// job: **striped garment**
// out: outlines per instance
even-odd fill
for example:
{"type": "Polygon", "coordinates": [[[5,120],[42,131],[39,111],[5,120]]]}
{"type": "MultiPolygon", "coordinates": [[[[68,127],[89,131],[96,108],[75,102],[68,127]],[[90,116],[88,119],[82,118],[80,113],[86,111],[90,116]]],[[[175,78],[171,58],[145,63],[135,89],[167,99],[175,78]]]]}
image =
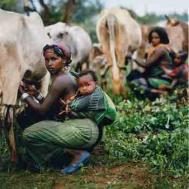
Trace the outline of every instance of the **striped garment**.
{"type": "Polygon", "coordinates": [[[59,160],[63,161],[65,157],[64,153],[64,149],[87,149],[93,146],[96,142],[99,136],[99,130],[96,124],[92,120],[85,118],[87,119],[79,119],[67,120],[63,122],[53,121],[42,121],[35,124],[31,126],[24,130],[23,135],[23,139],[25,146],[26,151],[29,155],[40,168],[49,167],[52,161],[56,161],[59,160]]]}
{"type": "Polygon", "coordinates": [[[71,102],[70,107],[72,111],[77,113],[78,117],[83,118],[89,118],[91,119],[99,125],[104,125],[112,123],[116,118],[116,110],[114,105],[112,101],[108,95],[99,87],[96,87],[95,91],[91,94],[86,96],[81,96],[77,97],[71,102]]]}

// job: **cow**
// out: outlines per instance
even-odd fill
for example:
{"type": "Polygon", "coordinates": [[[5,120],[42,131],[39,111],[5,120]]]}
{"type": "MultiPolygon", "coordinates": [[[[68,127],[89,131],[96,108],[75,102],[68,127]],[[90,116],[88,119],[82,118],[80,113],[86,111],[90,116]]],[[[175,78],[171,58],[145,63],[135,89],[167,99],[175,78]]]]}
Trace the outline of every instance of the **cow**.
{"type": "MultiPolygon", "coordinates": [[[[146,57],[147,51],[150,46],[150,44],[148,40],[148,36],[150,32],[153,27],[153,26],[148,25],[144,24],[141,24],[140,26],[142,34],[142,42],[140,46],[135,52],[136,53],[133,53],[132,57],[133,59],[137,58],[146,59],[146,57]]],[[[130,60],[131,62],[130,68],[132,72],[132,70],[137,70],[141,72],[144,72],[144,68],[140,66],[132,60],[130,60]]]]}
{"type": "Polygon", "coordinates": [[[141,45],[137,51],[137,53],[138,51],[137,56],[141,58],[145,58],[146,52],[150,45],[148,40],[148,36],[152,28],[152,26],[147,25],[143,24],[139,27],[141,27],[142,37],[142,41],[141,45]]]}
{"type": "Polygon", "coordinates": [[[124,93],[125,89],[124,85],[125,75],[124,71],[120,70],[125,67],[125,59],[128,52],[134,52],[141,44],[142,40],[142,36],[140,27],[138,23],[130,16],[129,12],[125,9],[115,8],[109,9],[104,9],[101,13],[99,18],[97,22],[96,29],[98,39],[102,46],[102,50],[106,57],[109,66],[111,70],[112,75],[113,93],[118,94],[124,93]]]}
{"type": "Polygon", "coordinates": [[[189,25],[187,23],[171,18],[170,19],[167,15],[166,17],[167,21],[166,26],[166,30],[168,34],[170,42],[170,46],[174,52],[178,53],[180,51],[184,51],[188,52],[188,39],[189,25]]]}
{"type": "Polygon", "coordinates": [[[95,71],[98,76],[99,79],[98,82],[101,86],[103,89],[107,89],[107,75],[108,67],[107,60],[104,54],[103,54],[101,45],[98,43],[94,43],[91,51],[89,56],[90,68],[94,71],[95,71]]]}
{"type": "MultiPolygon", "coordinates": [[[[84,29],[79,26],[74,25],[72,26],[62,22],[58,22],[58,23],[52,25],[46,26],[46,31],[50,38],[52,39],[53,43],[63,44],[67,46],[68,46],[71,51],[72,55],[72,66],[76,71],[80,71],[82,68],[82,64],[88,62],[89,55],[92,48],[92,43],[89,35],[84,29]]],[[[89,66],[88,64],[87,67],[89,66]]]]}
{"type": "Polygon", "coordinates": [[[4,125],[7,131],[9,142],[8,140],[11,151],[11,159],[14,163],[16,160],[16,152],[13,129],[13,109],[16,105],[17,99],[17,95],[20,82],[23,79],[30,80],[34,80],[41,81],[42,85],[41,91],[45,97],[46,93],[47,94],[49,79],[42,54],[42,49],[45,44],[50,44],[51,42],[45,31],[43,23],[40,17],[37,13],[30,13],[29,17],[18,13],[12,12],[7,11],[0,9],[0,103],[0,115],[1,125],[4,125]]]}

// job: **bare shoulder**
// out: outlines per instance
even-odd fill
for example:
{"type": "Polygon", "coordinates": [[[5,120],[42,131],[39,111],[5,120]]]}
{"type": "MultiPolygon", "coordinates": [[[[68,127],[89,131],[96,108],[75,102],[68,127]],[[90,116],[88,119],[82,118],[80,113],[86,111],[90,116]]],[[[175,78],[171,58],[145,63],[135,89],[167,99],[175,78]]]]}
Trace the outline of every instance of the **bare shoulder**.
{"type": "Polygon", "coordinates": [[[64,74],[57,76],[54,82],[58,82],[56,83],[63,82],[73,82],[73,76],[72,78],[71,74],[67,73],[68,74],[64,74]]]}
{"type": "Polygon", "coordinates": [[[155,52],[158,54],[162,55],[168,52],[168,49],[165,47],[160,47],[156,48],[155,52]]]}
{"type": "Polygon", "coordinates": [[[57,76],[53,82],[53,85],[56,89],[57,87],[60,88],[64,88],[66,86],[75,85],[76,83],[76,82],[73,76],[70,75],[72,74],[63,74],[58,76],[57,76]]]}

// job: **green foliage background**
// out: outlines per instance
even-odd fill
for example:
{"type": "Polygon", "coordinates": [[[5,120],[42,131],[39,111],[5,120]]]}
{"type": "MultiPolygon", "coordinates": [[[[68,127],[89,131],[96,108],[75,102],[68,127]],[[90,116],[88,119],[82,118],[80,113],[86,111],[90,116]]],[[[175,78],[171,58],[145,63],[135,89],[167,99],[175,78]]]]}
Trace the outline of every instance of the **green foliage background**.
{"type": "Polygon", "coordinates": [[[120,102],[117,106],[118,112],[118,116],[116,122],[110,127],[106,128],[106,132],[105,143],[107,151],[112,155],[126,160],[127,161],[143,161],[151,165],[153,171],[160,173],[162,175],[171,175],[176,177],[187,174],[189,170],[188,160],[189,148],[188,138],[189,134],[189,114],[188,110],[189,107],[187,102],[182,103],[174,96],[158,99],[154,102],[146,101],[139,101],[135,99],[120,102]]]}
{"type": "MultiPolygon", "coordinates": [[[[123,100],[122,98],[115,97],[120,101],[116,103],[118,114],[116,121],[112,125],[105,128],[104,146],[110,157],[116,157],[118,161],[121,160],[124,162],[144,162],[150,165],[152,171],[163,176],[170,176],[179,177],[187,174],[189,170],[188,158],[189,152],[189,144],[188,140],[189,134],[189,106],[188,101],[184,98],[179,99],[179,95],[176,90],[175,93],[170,96],[160,98],[152,102],[147,100],[139,101],[130,94],[130,100],[123,100]]],[[[0,135],[0,150],[1,158],[7,165],[7,169],[11,168],[11,164],[9,162],[9,151],[5,140],[4,135],[0,135]]]]}

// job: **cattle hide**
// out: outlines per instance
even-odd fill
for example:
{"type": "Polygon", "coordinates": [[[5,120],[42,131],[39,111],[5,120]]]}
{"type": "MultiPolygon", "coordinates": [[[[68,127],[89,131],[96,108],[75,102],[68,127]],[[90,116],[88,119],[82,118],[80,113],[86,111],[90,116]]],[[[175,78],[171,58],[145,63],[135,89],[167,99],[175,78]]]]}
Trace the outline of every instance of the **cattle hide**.
{"type": "MultiPolygon", "coordinates": [[[[43,24],[41,19],[37,13],[31,13],[29,17],[17,13],[6,11],[0,9],[0,89],[1,99],[0,116],[1,120],[5,120],[6,124],[5,116],[11,118],[13,114],[11,108],[15,106],[17,100],[17,96],[19,84],[25,75],[26,79],[37,80],[42,80],[42,91],[43,95],[47,95],[49,76],[45,67],[44,60],[42,53],[42,49],[45,44],[50,43],[50,40],[46,34],[43,24]]],[[[14,141],[12,134],[9,138],[10,139],[9,144],[13,145],[14,141]]],[[[14,129],[10,126],[9,127],[8,132],[8,136],[14,129]]],[[[8,123],[12,125],[13,120],[9,120],[8,123]]],[[[11,149],[16,149],[12,146],[11,149]]]]}
{"type": "Polygon", "coordinates": [[[166,29],[167,32],[169,37],[170,43],[170,47],[177,53],[184,50],[184,51],[188,52],[188,37],[189,25],[186,23],[178,20],[172,19],[168,17],[165,18],[167,18],[166,29]]]}
{"type": "Polygon", "coordinates": [[[89,35],[84,29],[79,26],[71,26],[61,22],[59,22],[57,23],[46,27],[46,31],[49,36],[53,41],[53,43],[58,44],[62,44],[67,46],[71,50],[72,58],[72,66],[76,71],[81,70],[82,65],[84,62],[88,62],[89,54],[91,50],[92,46],[92,43],[89,35]]]}
{"type": "Polygon", "coordinates": [[[120,70],[120,68],[125,66],[125,59],[128,51],[132,52],[138,48],[141,44],[142,40],[142,36],[140,27],[138,23],[132,18],[127,10],[123,9],[115,8],[110,9],[106,9],[101,12],[96,28],[97,32],[98,40],[102,46],[102,50],[106,57],[108,63],[111,67],[113,91],[116,94],[124,93],[125,72],[120,70]]]}

